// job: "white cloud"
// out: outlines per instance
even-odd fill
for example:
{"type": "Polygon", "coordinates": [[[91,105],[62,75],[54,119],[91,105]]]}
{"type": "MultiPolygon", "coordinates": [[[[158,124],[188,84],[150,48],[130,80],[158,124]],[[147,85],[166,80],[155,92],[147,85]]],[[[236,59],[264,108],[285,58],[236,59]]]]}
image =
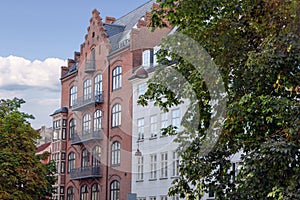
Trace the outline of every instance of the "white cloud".
{"type": "Polygon", "coordinates": [[[59,82],[60,72],[60,67],[66,64],[66,61],[56,58],[49,58],[43,61],[37,60],[31,61],[21,57],[11,56],[6,57],[0,57],[0,73],[1,77],[0,82],[0,88],[3,89],[12,90],[25,89],[28,87],[35,87],[53,90],[59,90],[60,86],[59,82]]]}
{"type": "Polygon", "coordinates": [[[35,120],[29,120],[34,128],[40,128],[42,125],[51,126],[51,119],[50,114],[60,107],[60,67],[66,64],[66,61],[55,58],[49,58],[43,61],[37,60],[31,61],[24,58],[15,56],[3,57],[0,56],[0,99],[11,99],[15,97],[24,99],[27,102],[22,106],[21,110],[27,113],[34,115],[35,120]]]}

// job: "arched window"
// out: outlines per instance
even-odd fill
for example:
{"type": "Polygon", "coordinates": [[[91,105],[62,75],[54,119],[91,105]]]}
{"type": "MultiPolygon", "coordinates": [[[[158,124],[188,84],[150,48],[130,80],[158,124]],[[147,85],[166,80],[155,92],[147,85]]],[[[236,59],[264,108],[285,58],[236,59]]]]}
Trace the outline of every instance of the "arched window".
{"type": "Polygon", "coordinates": [[[69,153],[68,158],[68,173],[70,173],[73,168],[74,170],[75,166],[75,154],[76,153],[73,152],[69,153]]]}
{"type": "Polygon", "coordinates": [[[116,104],[112,107],[112,127],[115,127],[121,125],[121,104],[118,103],[116,104]]]}
{"type": "Polygon", "coordinates": [[[101,162],[101,148],[100,146],[96,146],[93,148],[92,157],[92,166],[100,166],[101,162]]]}
{"type": "Polygon", "coordinates": [[[121,149],[120,148],[120,143],[118,142],[114,142],[111,147],[111,164],[114,165],[119,165],[120,163],[120,153],[121,149]]]}
{"type": "Polygon", "coordinates": [[[71,185],[69,188],[68,186],[67,193],[67,200],[74,200],[74,189],[71,185]]]}
{"type": "Polygon", "coordinates": [[[82,123],[83,121],[83,127],[82,125],[83,130],[83,134],[88,134],[90,132],[91,126],[91,118],[90,113],[89,115],[88,113],[84,115],[83,119],[82,123]]]}
{"type": "Polygon", "coordinates": [[[96,183],[92,185],[91,192],[91,200],[100,200],[100,195],[99,184],[96,183]]]}
{"type": "Polygon", "coordinates": [[[102,74],[98,74],[94,79],[94,93],[95,97],[100,96],[98,95],[102,94],[102,74]]]}
{"type": "Polygon", "coordinates": [[[76,120],[75,119],[71,119],[69,123],[69,139],[72,139],[74,135],[76,132],[76,120]]]}
{"type": "Polygon", "coordinates": [[[80,200],[88,200],[88,186],[87,185],[83,185],[82,187],[81,185],[80,194],[80,200]]]}
{"type": "Polygon", "coordinates": [[[122,67],[120,66],[118,66],[114,68],[112,72],[112,89],[115,90],[122,87],[122,67]]]}
{"type": "Polygon", "coordinates": [[[83,90],[83,99],[84,101],[89,100],[92,98],[92,90],[91,79],[88,79],[84,81],[83,90]]]}
{"type": "Polygon", "coordinates": [[[110,186],[110,199],[113,200],[120,200],[120,183],[117,181],[113,181],[110,186]]]}
{"type": "Polygon", "coordinates": [[[102,126],[102,114],[101,110],[96,110],[94,113],[94,131],[98,131],[101,130],[102,126]]]}
{"type": "Polygon", "coordinates": [[[77,86],[72,86],[70,89],[70,100],[69,98],[70,102],[68,103],[70,103],[70,107],[71,107],[77,103],[77,86]]]}
{"type": "Polygon", "coordinates": [[[89,163],[89,153],[87,149],[84,149],[82,152],[82,161],[81,159],[82,163],[81,161],[81,167],[88,167],[89,163]]]}

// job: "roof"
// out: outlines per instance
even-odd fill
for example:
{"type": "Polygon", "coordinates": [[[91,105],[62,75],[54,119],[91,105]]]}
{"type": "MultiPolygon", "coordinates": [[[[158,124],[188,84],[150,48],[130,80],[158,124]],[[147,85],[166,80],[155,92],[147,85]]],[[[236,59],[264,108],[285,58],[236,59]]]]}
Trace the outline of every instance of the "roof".
{"type": "Polygon", "coordinates": [[[155,0],[151,0],[149,1],[135,9],[123,16],[119,18],[111,24],[118,25],[120,25],[125,26],[125,30],[129,30],[134,27],[138,20],[142,18],[146,13],[147,12],[151,11],[153,4],[153,3],[157,2],[155,0]]]}
{"type": "Polygon", "coordinates": [[[37,153],[43,151],[44,150],[51,145],[51,142],[47,142],[47,143],[41,145],[36,148],[36,151],[37,153]]]}
{"type": "Polygon", "coordinates": [[[123,30],[124,32],[125,26],[121,25],[117,25],[109,24],[105,23],[104,26],[105,29],[108,36],[109,37],[111,37],[122,32],[123,30]]]}
{"type": "Polygon", "coordinates": [[[66,107],[62,107],[64,108],[57,109],[54,113],[49,116],[51,116],[61,113],[68,113],[68,108],[66,107]]]}
{"type": "Polygon", "coordinates": [[[68,72],[61,77],[61,79],[62,79],[72,74],[77,72],[78,70],[78,63],[75,64],[71,67],[69,68],[68,72]]]}

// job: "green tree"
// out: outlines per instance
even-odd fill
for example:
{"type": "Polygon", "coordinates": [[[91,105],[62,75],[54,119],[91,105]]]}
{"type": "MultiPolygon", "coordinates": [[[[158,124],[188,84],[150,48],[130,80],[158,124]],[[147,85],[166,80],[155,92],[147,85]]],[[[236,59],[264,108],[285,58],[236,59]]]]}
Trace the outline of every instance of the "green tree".
{"type": "Polygon", "coordinates": [[[40,137],[37,131],[32,128],[27,120],[29,119],[33,119],[33,116],[19,111],[19,109],[25,100],[15,98],[11,100],[0,100],[0,199],[23,200],[30,200],[45,199],[47,195],[49,198],[53,191],[52,184],[56,183],[54,175],[55,169],[53,162],[45,165],[39,161],[49,155],[46,154],[36,156],[35,152],[36,148],[35,144],[36,140],[40,137]]]}
{"type": "MultiPolygon", "coordinates": [[[[166,56],[176,63],[167,67],[162,67],[149,81],[147,93],[139,98],[139,104],[146,105],[148,100],[155,100],[155,104],[159,106],[164,110],[168,110],[171,106],[180,104],[184,98],[190,98],[190,93],[195,93],[191,104],[182,121],[185,130],[177,134],[177,140],[180,144],[179,151],[182,158],[180,169],[180,177],[174,181],[169,193],[171,195],[178,194],[189,199],[195,199],[200,197],[211,189],[216,192],[216,199],[300,199],[300,129],[300,62],[300,44],[299,35],[300,31],[299,20],[300,4],[299,0],[157,0],[159,6],[152,11],[151,25],[155,27],[162,27],[168,25],[179,27],[178,32],[183,34],[204,48],[211,57],[204,60],[200,65],[191,61],[201,56],[197,50],[191,48],[193,42],[180,40],[181,50],[175,49],[179,42],[176,38],[169,36],[161,43],[162,49],[158,54],[160,63],[166,64],[166,56]],[[221,79],[211,80],[209,84],[223,82],[225,89],[225,94],[227,108],[224,114],[224,125],[215,144],[208,153],[202,150],[213,138],[208,133],[214,113],[218,110],[213,105],[212,100],[219,88],[210,89],[204,75],[197,68],[207,68],[212,61],[218,66],[221,79]],[[230,157],[241,151],[243,164],[239,174],[234,180],[230,157]],[[170,69],[175,70],[184,77],[185,83],[178,79],[174,79],[170,69]],[[168,84],[164,85],[157,81],[162,79],[162,70],[168,84]],[[186,60],[182,54],[195,51],[188,57],[192,59],[186,60]],[[174,91],[168,88],[179,88],[174,91]]],[[[163,131],[167,134],[175,134],[174,127],[170,126],[163,131]]]]}

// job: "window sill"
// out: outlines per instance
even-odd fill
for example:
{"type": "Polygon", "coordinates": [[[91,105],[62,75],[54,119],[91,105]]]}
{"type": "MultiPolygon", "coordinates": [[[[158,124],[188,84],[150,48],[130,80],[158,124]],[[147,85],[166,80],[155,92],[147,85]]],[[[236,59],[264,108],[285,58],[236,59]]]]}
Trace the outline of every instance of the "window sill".
{"type": "Polygon", "coordinates": [[[115,168],[120,167],[120,164],[111,164],[111,167],[115,168]]]}
{"type": "Polygon", "coordinates": [[[149,179],[149,181],[156,181],[158,179],[154,178],[156,179],[149,179]]]}
{"type": "Polygon", "coordinates": [[[122,89],[122,87],[117,88],[113,89],[112,88],[112,92],[114,92],[122,89]]]}
{"type": "Polygon", "coordinates": [[[144,182],[144,180],[136,180],[136,182],[144,182]]]}
{"type": "Polygon", "coordinates": [[[161,180],[165,180],[169,178],[167,177],[163,177],[159,178],[161,180]]]}
{"type": "Polygon", "coordinates": [[[153,136],[155,137],[150,137],[149,140],[152,140],[157,139],[157,136],[153,136]]]}
{"type": "Polygon", "coordinates": [[[137,142],[144,142],[144,138],[140,139],[138,139],[137,142]]]}
{"type": "Polygon", "coordinates": [[[178,176],[172,176],[169,178],[174,179],[176,179],[180,177],[178,176]]]}

